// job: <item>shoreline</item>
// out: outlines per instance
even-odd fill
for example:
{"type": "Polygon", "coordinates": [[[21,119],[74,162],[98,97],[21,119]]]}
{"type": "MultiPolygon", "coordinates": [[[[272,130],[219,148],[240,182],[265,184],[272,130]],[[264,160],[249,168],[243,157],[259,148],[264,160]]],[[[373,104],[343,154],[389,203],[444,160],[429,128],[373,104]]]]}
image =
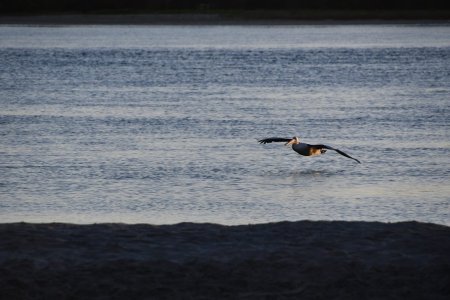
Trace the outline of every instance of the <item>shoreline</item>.
{"type": "Polygon", "coordinates": [[[0,299],[62,299],[66,298],[111,299],[268,299],[368,299],[378,298],[401,299],[446,299],[450,291],[450,227],[428,223],[409,222],[393,223],[334,221],[299,221],[249,225],[228,226],[213,224],[182,223],[173,225],[125,224],[103,224],[81,225],[58,223],[39,224],[27,223],[0,223],[0,299]]]}
{"type": "Polygon", "coordinates": [[[265,26],[288,25],[358,25],[421,24],[450,24],[450,19],[446,18],[436,18],[392,17],[387,18],[372,16],[333,16],[318,16],[298,18],[282,17],[257,17],[229,16],[218,14],[108,14],[63,14],[59,15],[51,14],[43,14],[41,15],[0,15],[0,25],[24,25],[47,26],[94,25],[178,25],[182,26],[199,25],[216,25],[220,26],[231,25],[261,25],[265,26]]]}

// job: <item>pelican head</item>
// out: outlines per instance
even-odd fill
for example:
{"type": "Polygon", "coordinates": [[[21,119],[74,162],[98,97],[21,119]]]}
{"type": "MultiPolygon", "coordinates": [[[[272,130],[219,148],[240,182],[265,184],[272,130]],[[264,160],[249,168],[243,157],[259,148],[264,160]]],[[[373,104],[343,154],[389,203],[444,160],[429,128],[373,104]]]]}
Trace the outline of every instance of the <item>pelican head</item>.
{"type": "Polygon", "coordinates": [[[299,144],[300,142],[300,138],[295,136],[296,137],[293,137],[290,141],[285,144],[286,146],[291,145],[299,144]]]}

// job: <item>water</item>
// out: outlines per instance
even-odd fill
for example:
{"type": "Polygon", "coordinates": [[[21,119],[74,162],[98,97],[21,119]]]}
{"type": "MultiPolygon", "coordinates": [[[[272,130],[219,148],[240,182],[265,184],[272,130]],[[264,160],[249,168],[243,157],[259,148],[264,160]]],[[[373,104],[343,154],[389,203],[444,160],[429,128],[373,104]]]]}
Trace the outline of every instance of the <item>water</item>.
{"type": "Polygon", "coordinates": [[[0,222],[116,222],[165,224],[185,221],[241,224],[305,219],[320,220],[424,221],[450,225],[450,26],[435,25],[349,26],[80,26],[50,27],[0,26],[0,222]],[[332,151],[315,158],[302,157],[281,144],[258,145],[257,139],[274,136],[291,137],[295,135],[308,143],[324,143],[338,148],[361,160],[361,165],[332,151]]]}

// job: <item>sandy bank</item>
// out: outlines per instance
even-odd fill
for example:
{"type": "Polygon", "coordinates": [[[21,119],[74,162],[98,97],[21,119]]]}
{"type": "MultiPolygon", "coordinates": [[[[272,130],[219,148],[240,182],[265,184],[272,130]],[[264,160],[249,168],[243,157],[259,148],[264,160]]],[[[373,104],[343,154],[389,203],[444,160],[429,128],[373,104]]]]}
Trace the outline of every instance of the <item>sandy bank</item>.
{"type": "Polygon", "coordinates": [[[359,222],[318,222],[303,221],[245,226],[227,226],[188,223],[161,226],[112,224],[84,225],[56,224],[0,224],[0,299],[446,299],[450,293],[450,227],[412,222],[390,224],[359,222]]]}

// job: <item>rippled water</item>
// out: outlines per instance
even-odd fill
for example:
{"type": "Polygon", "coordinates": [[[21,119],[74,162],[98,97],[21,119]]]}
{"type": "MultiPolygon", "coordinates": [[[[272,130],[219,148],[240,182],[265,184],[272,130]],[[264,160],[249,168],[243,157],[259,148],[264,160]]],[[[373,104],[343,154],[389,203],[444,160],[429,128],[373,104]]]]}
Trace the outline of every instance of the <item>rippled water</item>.
{"type": "Polygon", "coordinates": [[[45,222],[56,221],[87,223],[99,222],[170,223],[185,221],[237,224],[306,219],[372,220],[385,221],[416,220],[450,225],[450,26],[416,25],[398,26],[355,26],[83,26],[49,27],[0,26],[0,222],[23,221],[45,222]],[[291,137],[295,134],[308,143],[324,143],[338,148],[361,160],[362,165],[333,152],[314,158],[302,157],[281,144],[258,145],[257,139],[274,136],[291,137]]]}

